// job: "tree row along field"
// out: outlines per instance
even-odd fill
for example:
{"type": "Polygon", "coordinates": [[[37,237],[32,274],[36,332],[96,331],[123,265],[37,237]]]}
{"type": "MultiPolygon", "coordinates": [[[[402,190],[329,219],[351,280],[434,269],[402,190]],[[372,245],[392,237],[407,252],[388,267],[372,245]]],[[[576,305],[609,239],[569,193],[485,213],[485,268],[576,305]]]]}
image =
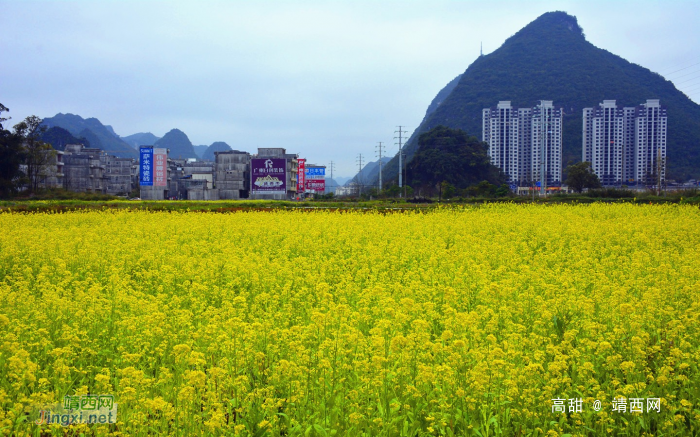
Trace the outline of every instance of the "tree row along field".
{"type": "Polygon", "coordinates": [[[692,435],[700,432],[700,351],[700,209],[693,205],[594,204],[588,205],[485,204],[480,207],[435,208],[422,213],[247,211],[233,214],[179,213],[130,210],[93,210],[62,213],[0,214],[0,411],[0,435],[146,435],[604,435],[692,435]],[[63,402],[65,396],[112,395],[119,408],[115,425],[35,425],[33,412],[63,402]]]}

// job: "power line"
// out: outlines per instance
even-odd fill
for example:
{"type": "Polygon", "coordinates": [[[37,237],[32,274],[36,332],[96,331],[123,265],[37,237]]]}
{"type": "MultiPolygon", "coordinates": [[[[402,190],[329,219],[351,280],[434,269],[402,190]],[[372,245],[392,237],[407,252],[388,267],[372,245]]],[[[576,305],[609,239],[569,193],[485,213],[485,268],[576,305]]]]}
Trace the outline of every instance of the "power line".
{"type": "Polygon", "coordinates": [[[676,77],[674,79],[670,79],[668,80],[674,81],[681,78],[700,72],[700,69],[697,69],[692,71],[681,75],[676,77]]]}
{"type": "Polygon", "coordinates": [[[700,75],[697,76],[688,80],[683,81],[678,83],[675,83],[673,84],[677,86],[685,83],[691,82],[695,80],[700,79],[700,75]]]}
{"type": "Polygon", "coordinates": [[[695,97],[700,97],[700,88],[697,88],[692,91],[684,93],[686,96],[692,100],[694,100],[695,97]]]}
{"type": "MultiPolygon", "coordinates": [[[[686,69],[692,67],[696,65],[700,65],[700,63],[696,63],[674,71],[669,73],[658,73],[664,76],[667,76],[686,69]]],[[[696,58],[693,58],[692,61],[694,61],[698,59],[700,59],[700,57],[696,58]]]]}

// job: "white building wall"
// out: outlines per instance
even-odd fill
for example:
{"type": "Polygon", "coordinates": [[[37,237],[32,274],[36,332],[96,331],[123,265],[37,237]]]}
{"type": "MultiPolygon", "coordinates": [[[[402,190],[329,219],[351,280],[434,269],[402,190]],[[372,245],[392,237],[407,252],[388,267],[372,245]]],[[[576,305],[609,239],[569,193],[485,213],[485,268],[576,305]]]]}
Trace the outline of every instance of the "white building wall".
{"type": "Polygon", "coordinates": [[[635,172],[637,180],[648,185],[656,184],[656,175],[660,171],[662,181],[666,180],[666,142],[667,120],[666,108],[661,106],[659,100],[651,99],[639,106],[636,113],[635,127],[636,139],[635,137],[636,160],[635,172]]]}
{"type": "Polygon", "coordinates": [[[487,108],[482,111],[482,118],[483,138],[489,145],[489,155],[491,159],[491,163],[502,170],[508,177],[511,182],[518,180],[521,173],[519,155],[520,155],[519,134],[518,112],[517,108],[513,108],[510,101],[500,101],[495,108],[487,108]]]}
{"type": "Polygon", "coordinates": [[[541,100],[539,105],[532,109],[531,158],[531,171],[535,181],[542,181],[542,165],[544,165],[544,181],[547,186],[561,186],[562,174],[562,121],[563,111],[559,108],[555,108],[552,101],[541,100]]]}
{"type": "Polygon", "coordinates": [[[591,162],[593,170],[598,176],[604,186],[647,184],[649,176],[657,174],[657,159],[660,163],[661,176],[665,181],[666,139],[666,128],[667,120],[665,107],[661,106],[658,100],[650,100],[637,107],[618,107],[615,100],[605,100],[595,108],[584,108],[583,119],[582,159],[591,162]]]}

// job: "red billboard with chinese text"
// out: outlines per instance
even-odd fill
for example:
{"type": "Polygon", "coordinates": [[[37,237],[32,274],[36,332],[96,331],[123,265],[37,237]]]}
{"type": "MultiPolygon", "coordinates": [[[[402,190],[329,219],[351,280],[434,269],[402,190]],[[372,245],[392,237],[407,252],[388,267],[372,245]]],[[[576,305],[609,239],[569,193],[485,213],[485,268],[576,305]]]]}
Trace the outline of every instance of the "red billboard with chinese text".
{"type": "Polygon", "coordinates": [[[298,178],[297,185],[297,193],[302,193],[304,192],[305,182],[305,163],[306,159],[298,159],[298,167],[297,180],[298,178]]]}
{"type": "Polygon", "coordinates": [[[306,182],[306,190],[315,193],[324,193],[325,191],[325,179],[307,179],[306,182]]]}
{"type": "Polygon", "coordinates": [[[153,151],[153,181],[153,185],[162,187],[167,186],[167,149],[163,148],[154,148],[153,151]]]}

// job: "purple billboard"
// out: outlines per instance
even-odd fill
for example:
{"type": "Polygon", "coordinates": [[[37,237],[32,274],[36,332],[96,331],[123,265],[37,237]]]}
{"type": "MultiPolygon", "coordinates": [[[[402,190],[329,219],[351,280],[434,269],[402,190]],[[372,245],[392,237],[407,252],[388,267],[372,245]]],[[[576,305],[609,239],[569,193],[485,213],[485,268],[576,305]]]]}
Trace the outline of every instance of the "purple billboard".
{"type": "Polygon", "coordinates": [[[271,194],[286,194],[286,159],[260,158],[251,159],[251,191],[258,193],[271,194]]]}

